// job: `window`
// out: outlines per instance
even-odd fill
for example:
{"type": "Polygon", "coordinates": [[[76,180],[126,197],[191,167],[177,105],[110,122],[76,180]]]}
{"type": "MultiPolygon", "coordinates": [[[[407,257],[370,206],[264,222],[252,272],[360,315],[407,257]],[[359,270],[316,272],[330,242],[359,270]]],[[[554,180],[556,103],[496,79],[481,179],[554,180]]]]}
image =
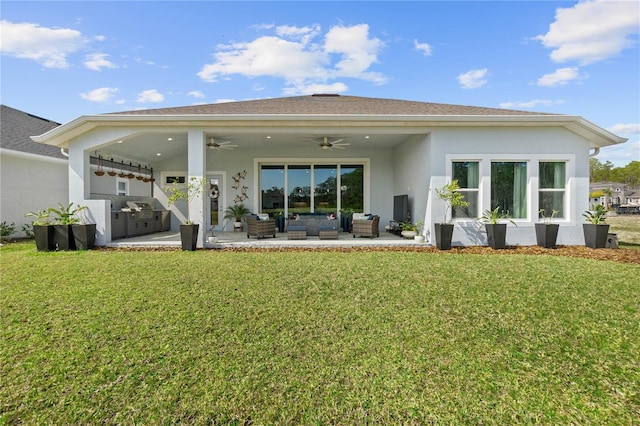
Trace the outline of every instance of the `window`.
{"type": "Polygon", "coordinates": [[[337,201],[337,165],[316,165],[314,168],[314,212],[336,213],[337,201]]]}
{"type": "Polygon", "coordinates": [[[364,191],[363,187],[364,183],[364,169],[363,165],[344,165],[340,167],[341,184],[340,182],[341,205],[341,209],[349,208],[356,212],[364,212],[364,191]]]}
{"type": "Polygon", "coordinates": [[[492,210],[498,207],[500,211],[512,218],[527,218],[527,196],[526,192],[527,184],[527,167],[526,162],[491,162],[491,204],[490,209],[492,210]]]}
{"type": "Polygon", "coordinates": [[[350,208],[358,212],[364,212],[364,164],[337,164],[261,164],[260,169],[261,212],[265,213],[287,212],[287,214],[296,213],[336,213],[341,209],[350,208]]]}
{"type": "Polygon", "coordinates": [[[284,165],[273,165],[275,166],[264,165],[261,169],[261,184],[262,188],[261,193],[261,211],[264,213],[270,213],[283,212],[285,207],[284,197],[285,191],[285,186],[284,165]]]}
{"type": "Polygon", "coordinates": [[[453,180],[457,180],[460,187],[459,192],[464,195],[466,201],[469,202],[469,207],[457,208],[452,211],[452,218],[478,218],[478,204],[479,182],[479,162],[466,162],[453,162],[453,180]]]}
{"type": "Polygon", "coordinates": [[[311,188],[311,167],[308,165],[290,165],[287,170],[288,186],[288,197],[289,213],[297,213],[310,212],[311,188]]]}
{"type": "Polygon", "coordinates": [[[125,196],[129,195],[128,192],[128,179],[122,178],[116,178],[116,186],[117,184],[116,190],[116,194],[120,196],[125,196]]]}
{"type": "Polygon", "coordinates": [[[566,176],[566,162],[539,162],[539,209],[544,211],[544,217],[552,217],[553,211],[557,212],[555,217],[561,218],[565,218],[565,208],[566,176]]]}

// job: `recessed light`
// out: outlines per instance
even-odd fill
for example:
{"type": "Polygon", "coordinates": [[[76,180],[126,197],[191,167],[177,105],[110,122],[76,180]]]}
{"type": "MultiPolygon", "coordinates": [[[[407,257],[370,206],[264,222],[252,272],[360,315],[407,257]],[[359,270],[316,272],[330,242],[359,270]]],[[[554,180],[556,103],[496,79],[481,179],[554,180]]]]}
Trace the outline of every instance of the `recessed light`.
{"type": "Polygon", "coordinates": [[[166,140],[171,141],[174,139],[170,137],[166,140]]]}
{"type": "Polygon", "coordinates": [[[163,154],[159,152],[155,154],[157,155],[155,156],[160,156],[163,154]]]}
{"type": "Polygon", "coordinates": [[[267,139],[271,139],[271,136],[266,136],[267,139]]]}
{"type": "Polygon", "coordinates": [[[366,137],[365,135],[365,139],[369,139],[371,137],[367,135],[366,137]]]}
{"type": "Polygon", "coordinates": [[[121,144],[124,142],[121,140],[120,140],[116,143],[121,144]]]}

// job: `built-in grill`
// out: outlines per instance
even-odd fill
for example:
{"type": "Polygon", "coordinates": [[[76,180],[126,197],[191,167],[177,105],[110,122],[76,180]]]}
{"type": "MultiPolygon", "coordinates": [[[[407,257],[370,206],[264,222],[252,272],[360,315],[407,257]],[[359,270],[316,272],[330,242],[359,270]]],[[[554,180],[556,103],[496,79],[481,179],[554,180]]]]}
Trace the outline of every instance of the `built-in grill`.
{"type": "Polygon", "coordinates": [[[129,221],[142,220],[147,220],[153,218],[153,210],[151,204],[139,202],[135,202],[127,201],[127,208],[123,208],[122,211],[129,212],[129,221]]]}

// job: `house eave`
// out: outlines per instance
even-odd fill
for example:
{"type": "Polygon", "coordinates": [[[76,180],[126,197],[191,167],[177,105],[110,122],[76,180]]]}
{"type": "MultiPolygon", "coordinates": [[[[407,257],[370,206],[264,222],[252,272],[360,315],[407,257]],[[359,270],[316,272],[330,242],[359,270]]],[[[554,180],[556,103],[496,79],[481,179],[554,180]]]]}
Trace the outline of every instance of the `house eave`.
{"type": "Polygon", "coordinates": [[[431,127],[531,127],[560,126],[590,141],[590,148],[598,148],[626,142],[627,139],[619,137],[579,116],[563,115],[399,115],[299,114],[236,115],[232,114],[206,115],[160,115],[110,114],[108,115],[85,115],[53,129],[41,135],[30,137],[34,142],[43,143],[67,149],[69,141],[82,134],[97,128],[106,126],[121,127],[125,126],[132,127],[214,127],[237,128],[246,127],[259,128],[289,127],[294,128],[312,127],[343,128],[347,127],[358,128],[384,128],[391,129],[395,132],[414,132],[418,130],[428,131],[431,127]]]}

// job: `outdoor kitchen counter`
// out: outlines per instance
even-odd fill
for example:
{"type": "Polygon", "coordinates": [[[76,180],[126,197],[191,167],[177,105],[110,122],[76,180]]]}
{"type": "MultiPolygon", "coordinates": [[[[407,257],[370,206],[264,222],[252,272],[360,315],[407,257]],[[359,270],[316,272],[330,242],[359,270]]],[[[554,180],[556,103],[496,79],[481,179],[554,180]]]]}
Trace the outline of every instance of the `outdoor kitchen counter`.
{"type": "Polygon", "coordinates": [[[111,218],[112,240],[131,237],[170,230],[170,212],[166,210],[145,210],[124,209],[111,212],[111,218]]]}

